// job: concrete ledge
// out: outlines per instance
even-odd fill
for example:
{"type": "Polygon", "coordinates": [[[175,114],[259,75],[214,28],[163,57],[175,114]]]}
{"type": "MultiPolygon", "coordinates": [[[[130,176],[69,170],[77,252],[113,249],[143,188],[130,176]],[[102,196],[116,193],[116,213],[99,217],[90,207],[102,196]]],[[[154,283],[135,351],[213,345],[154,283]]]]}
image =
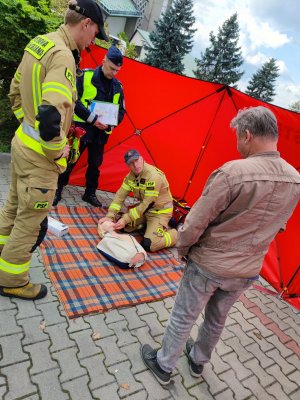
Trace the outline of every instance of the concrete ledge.
{"type": "Polygon", "coordinates": [[[9,163],[11,159],[11,153],[0,153],[0,162],[3,163],[9,163]]]}

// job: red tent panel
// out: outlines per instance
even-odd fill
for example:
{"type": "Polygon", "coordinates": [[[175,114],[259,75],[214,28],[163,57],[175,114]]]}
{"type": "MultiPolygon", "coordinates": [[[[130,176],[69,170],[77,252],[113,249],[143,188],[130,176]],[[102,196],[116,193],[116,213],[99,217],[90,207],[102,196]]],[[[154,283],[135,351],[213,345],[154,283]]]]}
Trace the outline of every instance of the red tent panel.
{"type": "MultiPolygon", "coordinates": [[[[118,76],[123,85],[125,95],[126,113],[124,120],[113,132],[106,146],[104,162],[101,168],[100,189],[115,192],[119,187],[127,171],[123,158],[125,151],[131,148],[137,148],[147,161],[154,164],[166,173],[174,197],[185,199],[192,205],[200,195],[206,180],[210,173],[227,161],[238,158],[235,136],[228,125],[239,109],[251,106],[263,105],[270,108],[276,115],[280,132],[279,147],[282,157],[296,168],[300,168],[300,114],[256,100],[237,90],[216,84],[182,76],[157,69],[131,59],[125,58],[123,66],[118,76]]],[[[300,298],[288,298],[292,295],[300,294],[300,272],[297,272],[300,261],[299,243],[300,231],[300,205],[289,222],[286,231],[277,235],[276,240],[271,245],[263,266],[262,275],[280,294],[295,273],[294,278],[282,296],[300,309],[300,298]]],[[[81,64],[82,68],[94,68],[102,62],[106,50],[93,46],[90,54],[84,52],[81,64]]],[[[83,154],[73,171],[70,184],[83,185],[86,166],[86,154],[83,154]]]]}
{"type": "Polygon", "coordinates": [[[278,234],[275,239],[271,244],[268,252],[265,258],[261,274],[278,292],[281,296],[295,307],[300,310],[300,274],[299,251],[300,223],[300,205],[299,203],[292,217],[287,224],[287,229],[283,232],[278,234]]]}

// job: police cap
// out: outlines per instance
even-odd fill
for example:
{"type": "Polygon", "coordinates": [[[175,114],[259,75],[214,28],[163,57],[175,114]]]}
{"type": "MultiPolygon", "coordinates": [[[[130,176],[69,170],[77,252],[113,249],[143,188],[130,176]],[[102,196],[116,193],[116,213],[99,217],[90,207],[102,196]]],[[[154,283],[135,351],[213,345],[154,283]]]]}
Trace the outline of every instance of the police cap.
{"type": "Polygon", "coordinates": [[[117,66],[122,66],[123,62],[123,57],[121,52],[116,46],[112,45],[108,50],[106,55],[107,57],[111,62],[117,66]]]}

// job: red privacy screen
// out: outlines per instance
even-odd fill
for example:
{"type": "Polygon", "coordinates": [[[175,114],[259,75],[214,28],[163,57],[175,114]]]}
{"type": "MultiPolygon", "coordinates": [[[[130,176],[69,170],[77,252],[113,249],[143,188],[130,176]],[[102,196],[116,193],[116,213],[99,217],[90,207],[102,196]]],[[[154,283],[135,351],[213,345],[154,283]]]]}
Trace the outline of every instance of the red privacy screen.
{"type": "MultiPolygon", "coordinates": [[[[200,195],[206,180],[210,173],[225,162],[239,157],[236,148],[235,135],[228,125],[239,109],[251,106],[263,105],[271,109],[277,117],[280,135],[279,148],[282,157],[295,167],[300,168],[300,114],[257,100],[237,90],[218,84],[199,80],[164,71],[125,57],[123,66],[118,75],[118,79],[122,82],[125,96],[126,114],[122,123],[114,129],[106,147],[98,189],[114,192],[118,189],[125,175],[128,171],[123,160],[124,152],[132,147],[138,149],[146,160],[164,171],[168,179],[173,196],[179,199],[185,199],[191,206],[200,195]]],[[[270,248],[263,267],[262,275],[279,292],[283,292],[283,297],[299,308],[300,297],[295,296],[300,293],[300,251],[298,250],[300,238],[300,213],[299,205],[288,225],[286,232],[279,234],[270,248]]],[[[81,64],[81,68],[95,68],[102,63],[106,50],[96,46],[91,46],[91,53],[83,52],[81,64]]],[[[85,186],[84,176],[88,158],[83,154],[73,171],[70,184],[85,186]]]]}

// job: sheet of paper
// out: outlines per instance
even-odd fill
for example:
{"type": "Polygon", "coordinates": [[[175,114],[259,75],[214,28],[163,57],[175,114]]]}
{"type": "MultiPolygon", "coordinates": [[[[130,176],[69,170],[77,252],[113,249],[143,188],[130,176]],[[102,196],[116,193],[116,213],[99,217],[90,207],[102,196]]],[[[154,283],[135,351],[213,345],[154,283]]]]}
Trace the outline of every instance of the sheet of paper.
{"type": "Polygon", "coordinates": [[[92,101],[90,106],[90,110],[98,115],[100,120],[103,124],[105,124],[113,126],[117,126],[118,124],[118,118],[119,106],[120,105],[107,102],[93,101],[92,101]]]}

